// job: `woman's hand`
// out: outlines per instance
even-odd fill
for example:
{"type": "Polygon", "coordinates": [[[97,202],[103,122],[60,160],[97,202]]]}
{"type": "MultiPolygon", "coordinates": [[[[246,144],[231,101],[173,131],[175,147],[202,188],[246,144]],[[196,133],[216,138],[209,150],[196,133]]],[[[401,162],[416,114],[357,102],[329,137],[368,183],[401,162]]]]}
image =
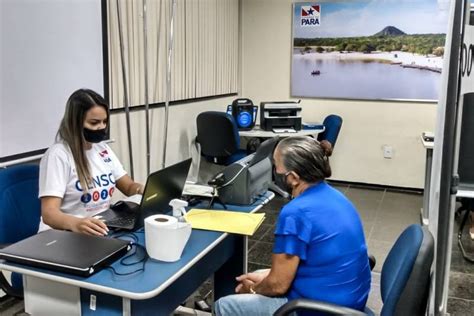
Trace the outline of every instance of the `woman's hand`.
{"type": "Polygon", "coordinates": [[[44,223],[55,229],[65,230],[92,235],[101,236],[107,235],[108,229],[104,222],[96,218],[80,218],[64,213],[60,210],[60,206],[63,200],[57,197],[46,196],[41,198],[42,215],[44,223]]]}
{"type": "Polygon", "coordinates": [[[75,218],[71,226],[71,231],[75,232],[98,236],[103,236],[107,235],[108,231],[106,224],[102,221],[96,218],[91,217],[89,218],[75,218]]]}

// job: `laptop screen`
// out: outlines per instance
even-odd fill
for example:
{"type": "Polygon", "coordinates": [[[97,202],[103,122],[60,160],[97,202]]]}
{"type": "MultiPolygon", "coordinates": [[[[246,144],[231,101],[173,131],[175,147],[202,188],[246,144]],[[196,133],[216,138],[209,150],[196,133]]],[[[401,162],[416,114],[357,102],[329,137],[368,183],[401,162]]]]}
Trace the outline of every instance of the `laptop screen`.
{"type": "Polygon", "coordinates": [[[172,199],[181,197],[184,186],[191,164],[191,159],[188,159],[181,162],[150,174],[148,177],[141,203],[140,208],[142,213],[146,214],[153,213],[165,213],[171,210],[169,203],[172,199]]]}

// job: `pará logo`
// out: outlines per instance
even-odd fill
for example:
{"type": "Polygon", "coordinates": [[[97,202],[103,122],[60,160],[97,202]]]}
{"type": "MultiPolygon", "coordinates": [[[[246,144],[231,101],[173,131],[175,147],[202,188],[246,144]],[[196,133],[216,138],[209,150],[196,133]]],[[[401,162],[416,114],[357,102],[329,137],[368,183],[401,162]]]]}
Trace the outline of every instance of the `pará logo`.
{"type": "Polygon", "coordinates": [[[320,5],[316,4],[312,4],[314,5],[305,6],[301,6],[301,19],[300,26],[319,26],[321,21],[320,20],[320,5]]]}

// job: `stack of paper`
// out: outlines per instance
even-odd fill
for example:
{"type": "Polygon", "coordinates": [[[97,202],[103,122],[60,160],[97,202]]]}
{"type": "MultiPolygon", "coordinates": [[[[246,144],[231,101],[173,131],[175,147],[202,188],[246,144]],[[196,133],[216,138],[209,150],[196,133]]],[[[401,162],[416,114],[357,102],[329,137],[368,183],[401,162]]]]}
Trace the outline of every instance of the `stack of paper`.
{"type": "Polygon", "coordinates": [[[264,213],[256,213],[252,214],[248,213],[232,211],[211,210],[201,209],[193,209],[185,215],[186,221],[191,224],[192,228],[225,232],[252,236],[266,217],[264,213]]]}
{"type": "Polygon", "coordinates": [[[212,197],[213,195],[213,188],[210,186],[204,185],[200,185],[186,182],[186,183],[183,190],[183,195],[199,196],[212,197]]]}

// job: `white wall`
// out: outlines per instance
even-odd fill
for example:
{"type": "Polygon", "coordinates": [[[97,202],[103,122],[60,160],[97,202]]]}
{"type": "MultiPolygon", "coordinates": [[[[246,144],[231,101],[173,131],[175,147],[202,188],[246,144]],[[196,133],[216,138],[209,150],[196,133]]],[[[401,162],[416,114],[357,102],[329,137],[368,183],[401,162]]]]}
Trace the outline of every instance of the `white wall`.
{"type": "MultiPolygon", "coordinates": [[[[423,188],[424,181],[425,152],[420,139],[420,134],[424,131],[434,131],[437,104],[426,103],[359,101],[312,99],[302,99],[303,120],[308,122],[321,121],[330,113],[336,113],[342,116],[344,121],[331,162],[333,170],[333,179],[356,182],[418,188],[423,188]],[[394,147],[393,159],[383,159],[382,146],[386,144],[394,147]]],[[[249,97],[256,105],[263,101],[290,100],[291,24],[292,0],[242,0],[242,43],[243,47],[242,84],[242,96],[249,97]]]]}

